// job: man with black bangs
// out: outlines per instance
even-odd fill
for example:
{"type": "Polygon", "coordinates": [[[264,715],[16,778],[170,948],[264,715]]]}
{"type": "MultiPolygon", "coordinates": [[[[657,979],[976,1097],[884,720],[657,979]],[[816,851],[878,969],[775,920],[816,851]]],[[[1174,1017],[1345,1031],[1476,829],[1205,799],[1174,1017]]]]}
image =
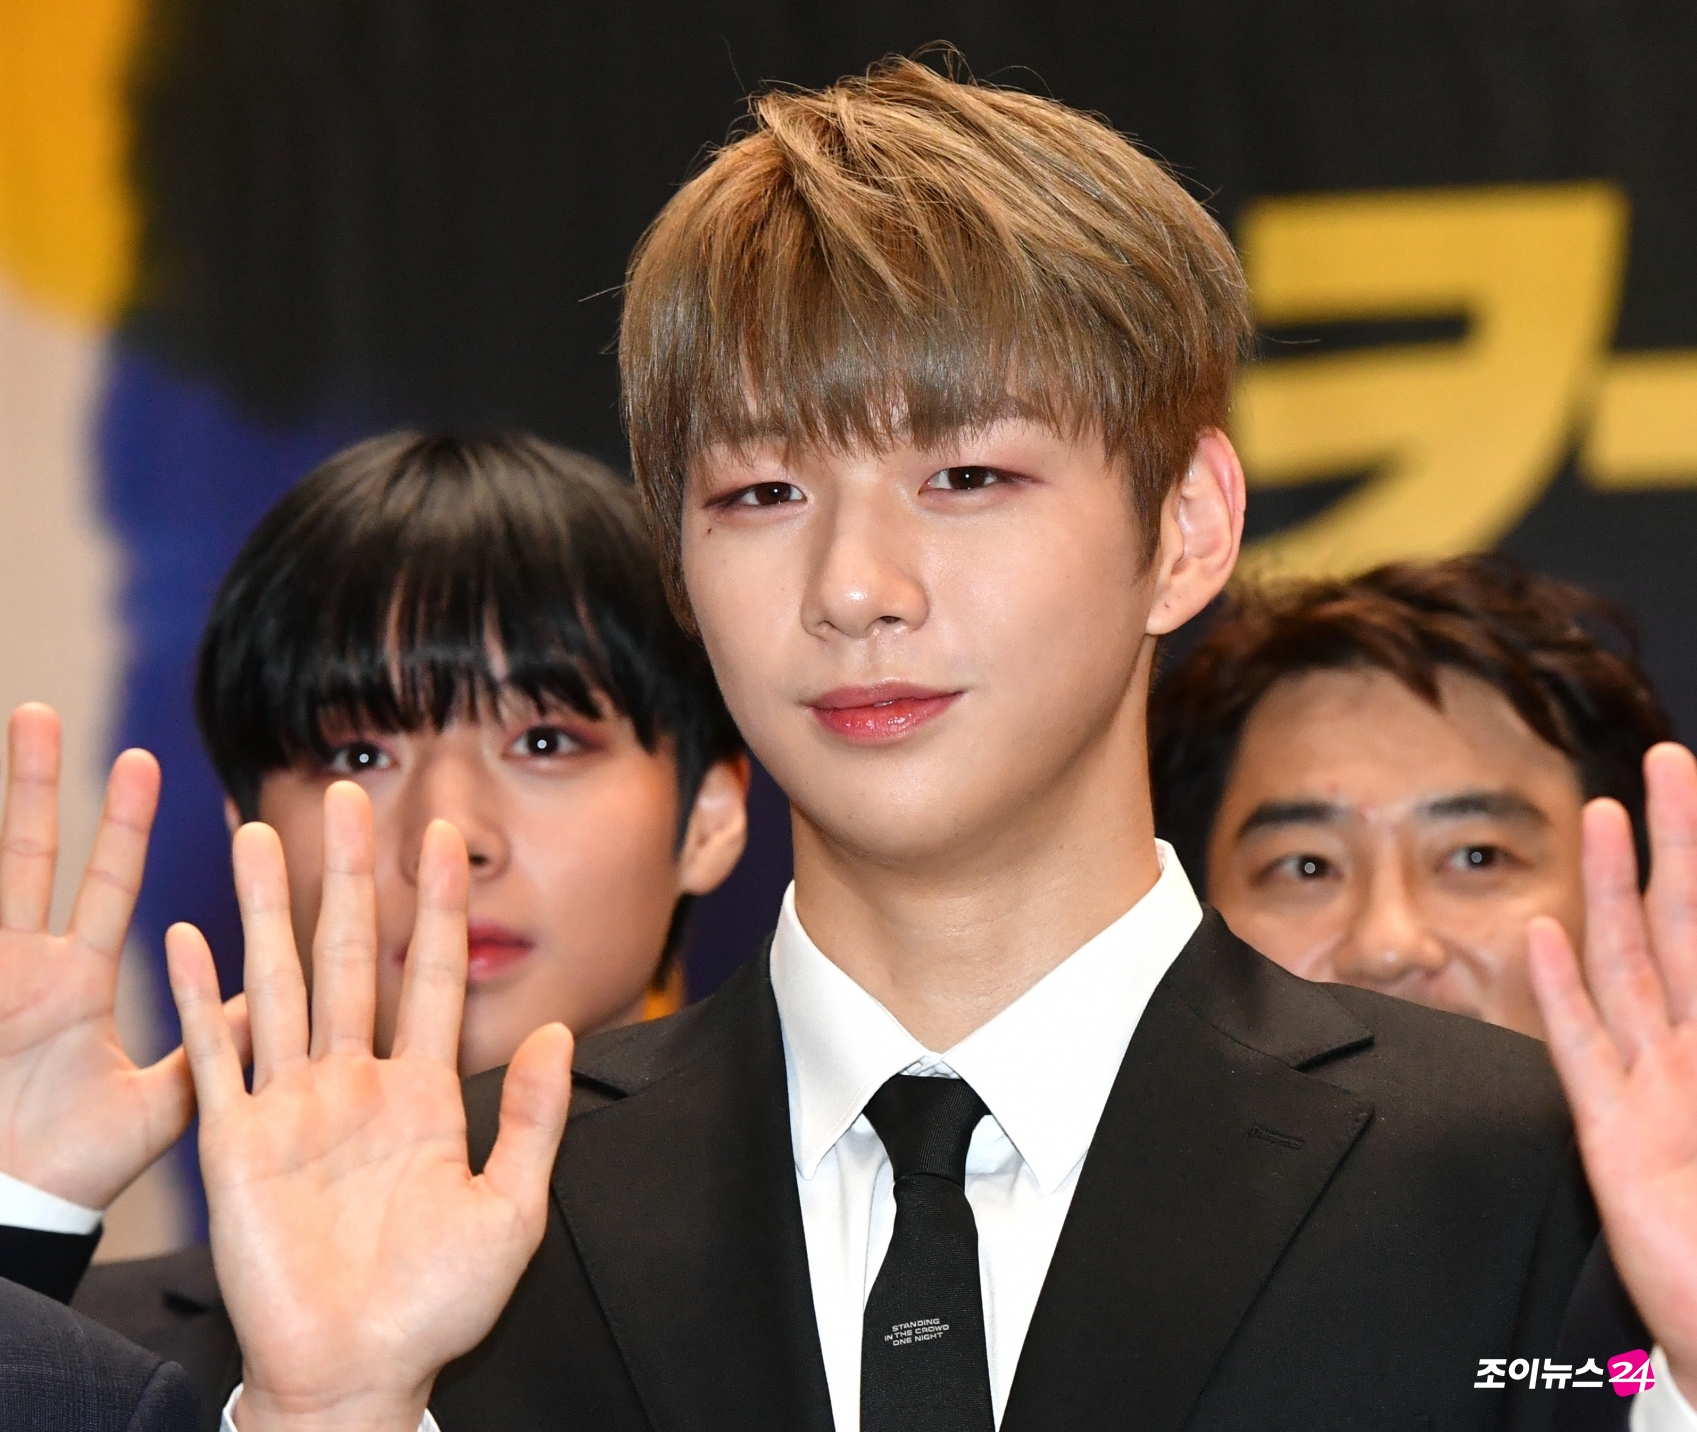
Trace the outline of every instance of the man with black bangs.
{"type": "MultiPolygon", "coordinates": [[[[634,1022],[665,995],[688,902],[725,878],[743,849],[747,759],[702,654],[668,612],[650,545],[628,488],[594,461],[523,437],[468,441],[403,434],[372,440],[334,457],[285,496],[252,533],[221,586],[202,641],[197,696],[200,731],[226,792],[230,826],[261,819],[278,832],[294,873],[288,907],[304,951],[319,914],[324,790],[338,778],[357,781],[375,810],[376,916],[384,952],[371,1012],[377,1048],[389,1050],[415,909],[418,848],[430,819],[450,819],[466,839],[474,869],[466,1014],[456,1060],[464,1076],[504,1064],[530,1030],[552,1019],[586,1031],[634,1022]]],[[[42,928],[50,872],[57,722],[46,708],[24,707],[12,719],[3,891],[8,924],[0,963],[0,1226],[0,1271],[68,1298],[99,1238],[100,1211],[180,1134],[191,1107],[181,1056],[136,1072],[118,1050],[110,1016],[116,960],[140,874],[159,771],[144,752],[118,758],[90,879],[66,942],[50,941],[42,928]],[[27,867],[18,850],[49,851],[27,867]]],[[[77,1306],[192,1369],[214,1418],[240,1369],[205,1247],[162,1258],[97,1267],[81,1282],[77,1306]]]]}

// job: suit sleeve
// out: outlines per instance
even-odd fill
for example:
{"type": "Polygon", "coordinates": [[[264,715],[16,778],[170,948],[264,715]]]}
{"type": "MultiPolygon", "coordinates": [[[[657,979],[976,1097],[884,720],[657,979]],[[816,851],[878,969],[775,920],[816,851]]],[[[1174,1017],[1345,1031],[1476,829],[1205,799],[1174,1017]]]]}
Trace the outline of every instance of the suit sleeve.
{"type": "Polygon", "coordinates": [[[102,1216],[99,1210],[82,1207],[0,1172],[0,1276],[61,1302],[69,1302],[89,1264],[100,1239],[102,1216]]]}
{"type": "MultiPolygon", "coordinates": [[[[1572,1320],[1572,1308],[1588,1259],[1600,1242],[1598,1218],[1576,1145],[1570,1139],[1545,1199],[1521,1292],[1513,1344],[1513,1356],[1549,1358],[1561,1345],[1572,1320]]],[[[1555,1432],[1572,1406],[1573,1393],[1554,1390],[1546,1386],[1535,1391],[1525,1389],[1511,1395],[1503,1424],[1504,1432],[1555,1432]]],[[[1604,1408],[1600,1422],[1581,1424],[1598,1432],[1626,1432],[1626,1401],[1613,1399],[1619,1410],[1604,1408]]]]}
{"type": "Polygon", "coordinates": [[[86,1235],[44,1232],[35,1229],[0,1226],[0,1276],[62,1303],[69,1302],[88,1267],[100,1240],[99,1231],[86,1235]]]}
{"type": "Polygon", "coordinates": [[[0,1280],[0,1424],[43,1432],[196,1432],[200,1412],[198,1395],[182,1370],[40,1294],[0,1280]]]}
{"type": "Polygon", "coordinates": [[[124,1432],[196,1432],[201,1418],[199,1399],[186,1373],[174,1363],[166,1362],[160,1364],[138,1399],[124,1432]]]}

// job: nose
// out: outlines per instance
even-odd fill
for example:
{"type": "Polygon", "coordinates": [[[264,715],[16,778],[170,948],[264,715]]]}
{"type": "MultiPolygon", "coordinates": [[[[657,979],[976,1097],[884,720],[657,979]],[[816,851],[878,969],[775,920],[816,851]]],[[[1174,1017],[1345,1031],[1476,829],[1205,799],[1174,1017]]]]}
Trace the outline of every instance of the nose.
{"type": "Polygon", "coordinates": [[[839,496],[827,521],[819,523],[801,615],[808,632],[823,637],[835,635],[857,641],[886,631],[918,628],[928,617],[928,596],[919,568],[918,515],[907,512],[898,494],[869,485],[870,491],[851,491],[839,496]]]}
{"type": "Polygon", "coordinates": [[[424,831],[433,819],[444,819],[456,826],[466,843],[473,881],[493,878],[506,868],[511,853],[493,778],[475,752],[438,750],[417,764],[407,787],[402,838],[403,873],[409,882],[416,882],[424,831]]]}
{"type": "Polygon", "coordinates": [[[1376,861],[1351,930],[1339,950],[1335,965],[1344,982],[1371,985],[1390,985],[1412,973],[1431,973],[1442,968],[1449,958],[1445,945],[1423,917],[1416,891],[1399,852],[1387,850],[1376,861]]]}

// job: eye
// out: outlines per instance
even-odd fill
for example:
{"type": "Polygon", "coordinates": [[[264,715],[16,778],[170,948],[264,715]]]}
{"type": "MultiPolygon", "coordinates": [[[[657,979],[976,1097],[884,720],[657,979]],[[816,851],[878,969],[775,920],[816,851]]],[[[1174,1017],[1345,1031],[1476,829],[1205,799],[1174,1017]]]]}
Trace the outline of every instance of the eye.
{"type": "Polygon", "coordinates": [[[784,482],[768,482],[754,485],[740,490],[729,497],[726,501],[727,506],[769,507],[803,501],[805,496],[796,485],[784,482]]]}
{"type": "Polygon", "coordinates": [[[1446,861],[1454,869],[1469,871],[1485,871],[1501,869],[1510,862],[1509,854],[1501,847],[1487,844],[1464,845],[1451,852],[1446,861]]]}
{"type": "Polygon", "coordinates": [[[925,484],[925,490],[965,492],[981,490],[990,486],[1004,484],[1009,481],[1008,475],[990,467],[978,465],[965,465],[946,468],[932,475],[925,484]]]}
{"type": "Polygon", "coordinates": [[[1285,857],[1270,867],[1269,873],[1299,882],[1314,882],[1334,877],[1338,872],[1338,867],[1333,862],[1322,856],[1308,853],[1297,853],[1285,857]]]}
{"type": "Polygon", "coordinates": [[[373,742],[356,740],[345,743],[333,749],[326,764],[328,770],[342,776],[356,776],[390,768],[394,765],[393,757],[373,742]]]}
{"type": "Polygon", "coordinates": [[[561,757],[583,749],[583,744],[562,728],[548,725],[538,725],[529,728],[516,738],[509,748],[509,754],[535,759],[544,759],[561,757]]]}

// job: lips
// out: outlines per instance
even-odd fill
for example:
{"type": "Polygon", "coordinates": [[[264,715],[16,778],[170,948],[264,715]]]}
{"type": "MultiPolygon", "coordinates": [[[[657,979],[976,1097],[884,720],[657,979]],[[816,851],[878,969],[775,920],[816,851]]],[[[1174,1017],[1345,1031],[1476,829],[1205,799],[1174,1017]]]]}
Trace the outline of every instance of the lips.
{"type": "Polygon", "coordinates": [[[468,983],[474,985],[495,979],[523,961],[534,948],[534,942],[516,931],[493,922],[473,921],[468,926],[468,983]]]}
{"type": "Polygon", "coordinates": [[[833,734],[856,744],[885,744],[898,741],[945,712],[962,694],[958,691],[940,691],[906,683],[890,682],[870,686],[840,687],[807,703],[819,723],[833,734]]]}

